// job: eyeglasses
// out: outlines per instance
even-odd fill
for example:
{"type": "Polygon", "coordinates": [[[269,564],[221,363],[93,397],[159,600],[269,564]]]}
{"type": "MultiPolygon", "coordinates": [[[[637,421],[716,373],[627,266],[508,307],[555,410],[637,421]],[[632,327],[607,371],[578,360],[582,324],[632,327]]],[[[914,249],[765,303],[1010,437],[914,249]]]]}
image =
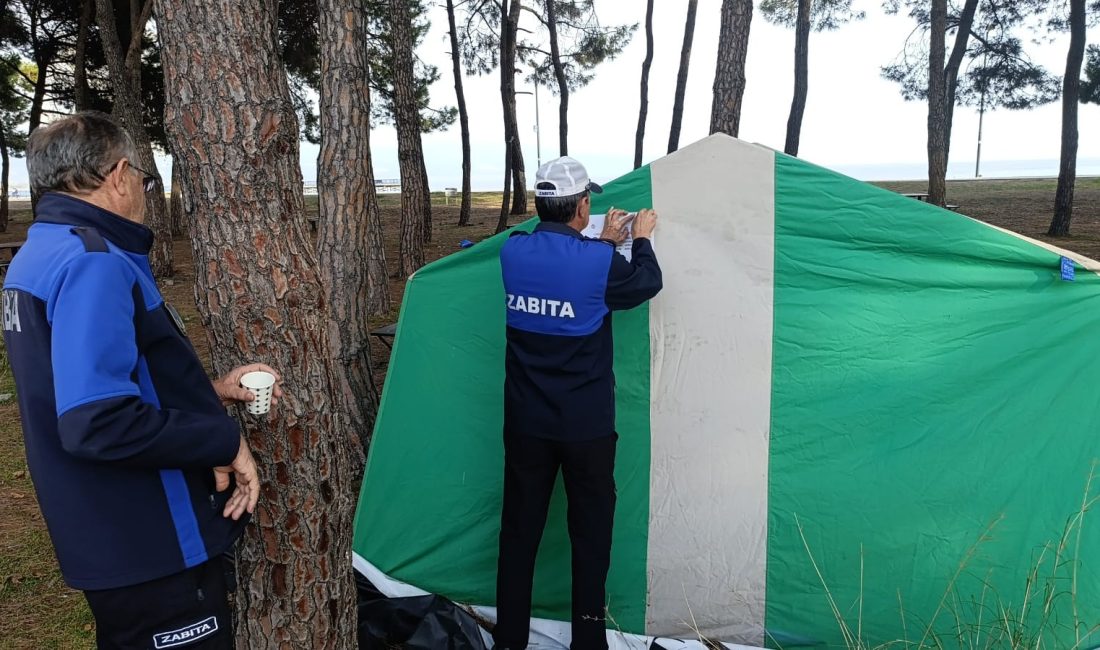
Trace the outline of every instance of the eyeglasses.
{"type": "Polygon", "coordinates": [[[129,163],[130,168],[142,174],[142,187],[144,192],[147,193],[151,192],[156,188],[158,181],[157,176],[146,171],[138,167],[132,163],[129,163]]]}
{"type": "Polygon", "coordinates": [[[142,175],[142,188],[145,193],[152,192],[156,187],[158,183],[158,177],[138,167],[127,159],[123,158],[118,161],[108,169],[105,173],[100,175],[100,178],[103,179],[117,168],[120,163],[124,160],[128,162],[130,169],[142,175]]]}

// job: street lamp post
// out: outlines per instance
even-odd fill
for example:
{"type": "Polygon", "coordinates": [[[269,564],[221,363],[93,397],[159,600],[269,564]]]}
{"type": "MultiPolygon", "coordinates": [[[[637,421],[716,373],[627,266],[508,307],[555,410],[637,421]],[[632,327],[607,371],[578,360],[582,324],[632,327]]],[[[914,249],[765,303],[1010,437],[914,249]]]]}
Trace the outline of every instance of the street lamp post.
{"type": "Polygon", "coordinates": [[[535,126],[537,149],[537,166],[541,168],[541,145],[540,122],[539,104],[538,95],[538,87],[539,85],[536,78],[535,83],[535,92],[533,93],[529,91],[516,91],[517,95],[521,94],[526,95],[533,95],[535,103],[535,112],[536,122],[535,126]]]}

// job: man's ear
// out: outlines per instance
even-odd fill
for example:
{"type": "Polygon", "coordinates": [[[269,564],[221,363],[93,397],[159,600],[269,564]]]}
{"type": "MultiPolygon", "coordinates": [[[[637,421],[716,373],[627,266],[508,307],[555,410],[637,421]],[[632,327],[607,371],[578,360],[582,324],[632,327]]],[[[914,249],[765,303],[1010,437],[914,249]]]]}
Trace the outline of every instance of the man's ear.
{"type": "Polygon", "coordinates": [[[104,186],[109,189],[118,194],[126,194],[129,188],[127,183],[130,166],[128,159],[123,158],[112,167],[109,173],[105,175],[104,186]]]}

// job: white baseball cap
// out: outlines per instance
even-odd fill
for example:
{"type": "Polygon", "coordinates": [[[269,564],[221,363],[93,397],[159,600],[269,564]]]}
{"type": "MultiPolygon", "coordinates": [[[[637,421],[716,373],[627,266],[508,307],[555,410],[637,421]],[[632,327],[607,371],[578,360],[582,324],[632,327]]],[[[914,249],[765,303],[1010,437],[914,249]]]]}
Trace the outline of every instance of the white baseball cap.
{"type": "Polygon", "coordinates": [[[587,190],[596,193],[602,193],[602,187],[598,184],[591,181],[584,166],[578,161],[568,156],[564,156],[541,165],[536,173],[536,197],[567,197],[582,193],[587,190]],[[545,188],[539,186],[544,183],[554,186],[545,188]]]}

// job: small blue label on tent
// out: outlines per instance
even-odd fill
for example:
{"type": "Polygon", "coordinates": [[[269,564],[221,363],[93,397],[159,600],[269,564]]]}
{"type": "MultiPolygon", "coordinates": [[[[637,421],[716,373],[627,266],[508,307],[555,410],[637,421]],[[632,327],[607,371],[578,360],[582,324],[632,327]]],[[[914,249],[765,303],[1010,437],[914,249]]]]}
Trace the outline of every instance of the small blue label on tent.
{"type": "Polygon", "coordinates": [[[1061,257],[1061,279],[1065,281],[1075,281],[1075,263],[1070,259],[1066,257],[1061,257]]]}

